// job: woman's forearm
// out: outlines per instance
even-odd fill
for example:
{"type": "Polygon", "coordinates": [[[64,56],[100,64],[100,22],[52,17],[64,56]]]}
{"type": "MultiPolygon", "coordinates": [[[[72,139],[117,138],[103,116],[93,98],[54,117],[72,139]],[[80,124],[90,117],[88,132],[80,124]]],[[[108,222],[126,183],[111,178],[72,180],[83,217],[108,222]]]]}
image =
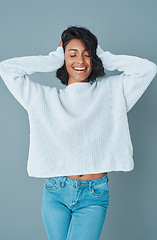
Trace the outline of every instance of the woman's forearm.
{"type": "Polygon", "coordinates": [[[21,69],[21,74],[24,73],[28,74],[32,74],[36,72],[51,72],[56,70],[61,67],[64,63],[64,55],[63,48],[61,47],[57,47],[56,51],[50,52],[49,55],[45,56],[40,55],[38,56],[29,56],[13,58],[5,60],[1,62],[0,63],[0,76],[5,68],[5,73],[9,72],[10,67],[12,71],[13,74],[13,70],[15,73],[14,73],[16,76],[16,71],[18,68],[18,73],[17,71],[18,75],[21,69]]]}
{"type": "Polygon", "coordinates": [[[155,72],[157,71],[157,67],[156,64],[150,61],[149,60],[134,56],[124,55],[115,55],[111,53],[108,51],[103,51],[100,46],[99,44],[97,48],[97,54],[98,56],[102,61],[105,70],[113,71],[116,70],[124,72],[124,74],[128,75],[143,76],[149,74],[151,73],[149,72],[155,72]]]}
{"type": "Polygon", "coordinates": [[[128,113],[130,110],[135,104],[142,95],[149,85],[154,78],[157,73],[157,65],[149,60],[133,56],[123,55],[116,55],[112,54],[109,52],[104,52],[99,46],[97,50],[97,54],[98,56],[102,61],[104,68],[104,69],[112,71],[115,70],[121,71],[124,73],[120,74],[119,78],[122,85],[123,92],[126,102],[126,109],[128,113]]]}
{"type": "Polygon", "coordinates": [[[50,52],[48,56],[30,56],[15,58],[10,59],[0,62],[0,75],[7,87],[14,96],[27,111],[30,107],[31,107],[40,99],[41,95],[46,87],[36,82],[31,81],[29,78],[28,74],[32,74],[36,72],[51,72],[58,69],[59,68],[64,64],[64,56],[63,49],[62,47],[58,47],[56,51],[50,52]]]}

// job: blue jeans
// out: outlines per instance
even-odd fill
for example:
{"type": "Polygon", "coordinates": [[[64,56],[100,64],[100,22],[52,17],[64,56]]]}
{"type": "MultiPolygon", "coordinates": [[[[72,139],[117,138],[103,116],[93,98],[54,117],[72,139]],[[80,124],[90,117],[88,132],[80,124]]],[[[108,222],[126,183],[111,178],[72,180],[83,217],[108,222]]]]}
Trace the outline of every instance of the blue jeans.
{"type": "Polygon", "coordinates": [[[44,187],[42,195],[41,211],[44,224],[49,240],[98,240],[101,234],[106,214],[106,211],[109,205],[109,192],[108,177],[107,172],[104,177],[98,179],[85,181],[72,179],[65,176],[53,177],[45,179],[44,187]]]}

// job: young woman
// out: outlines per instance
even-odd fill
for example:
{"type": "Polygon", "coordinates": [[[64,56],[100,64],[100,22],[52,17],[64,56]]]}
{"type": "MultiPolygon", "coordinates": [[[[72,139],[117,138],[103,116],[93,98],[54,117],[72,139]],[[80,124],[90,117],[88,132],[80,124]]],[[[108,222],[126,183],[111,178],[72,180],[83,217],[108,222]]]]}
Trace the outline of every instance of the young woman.
{"type": "Polygon", "coordinates": [[[27,111],[30,123],[30,145],[27,169],[29,176],[35,177],[46,178],[44,185],[42,199],[42,215],[47,234],[50,240],[78,239],[81,240],[98,240],[100,236],[109,204],[109,192],[108,177],[107,173],[111,171],[130,171],[134,168],[133,155],[133,149],[130,136],[127,118],[127,113],[135,104],[142,95],[157,73],[157,68],[156,64],[148,60],[133,56],[121,55],[115,55],[107,51],[104,52],[98,44],[97,38],[86,28],[74,26],[70,26],[62,33],[59,45],[55,51],[50,52],[48,56],[31,56],[9,59],[0,63],[0,74],[9,90],[27,111]],[[62,84],[66,85],[65,89],[58,90],[54,87],[45,86],[29,80],[28,75],[37,72],[51,72],[57,70],[56,77],[60,79],[62,84]],[[123,72],[118,75],[107,77],[103,69],[112,71],[117,70],[123,72]],[[98,77],[103,77],[100,81],[96,81],[98,77]]]}

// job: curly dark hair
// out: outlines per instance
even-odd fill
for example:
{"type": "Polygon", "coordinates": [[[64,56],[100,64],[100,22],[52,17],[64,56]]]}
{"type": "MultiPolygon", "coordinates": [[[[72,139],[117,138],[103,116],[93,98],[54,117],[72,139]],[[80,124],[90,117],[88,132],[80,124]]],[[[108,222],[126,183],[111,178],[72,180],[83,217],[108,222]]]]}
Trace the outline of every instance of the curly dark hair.
{"type": "MultiPolygon", "coordinates": [[[[89,52],[92,59],[92,63],[93,67],[91,72],[89,76],[88,77],[88,81],[94,82],[94,79],[95,81],[97,77],[102,77],[106,75],[101,59],[97,56],[96,51],[98,43],[98,41],[96,37],[93,33],[91,33],[89,29],[85,27],[76,26],[72,26],[70,25],[67,29],[62,32],[61,37],[63,44],[63,49],[65,54],[65,48],[68,43],[73,39],[80,39],[85,46],[89,52]]],[[[66,68],[65,62],[64,60],[64,65],[56,71],[56,77],[60,79],[62,84],[67,85],[68,85],[69,75],[66,68]]]]}

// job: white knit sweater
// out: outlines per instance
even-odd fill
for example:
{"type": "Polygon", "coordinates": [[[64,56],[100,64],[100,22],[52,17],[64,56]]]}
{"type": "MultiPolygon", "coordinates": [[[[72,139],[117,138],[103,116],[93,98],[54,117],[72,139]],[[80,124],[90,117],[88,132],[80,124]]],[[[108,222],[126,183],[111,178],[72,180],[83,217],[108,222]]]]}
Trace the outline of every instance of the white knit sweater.
{"type": "Polygon", "coordinates": [[[37,72],[51,72],[56,70],[64,64],[64,52],[62,47],[57,47],[56,51],[51,52],[46,56],[30,56],[14,58],[0,62],[0,75],[9,90],[17,100],[26,110],[28,114],[30,127],[30,141],[27,168],[29,176],[42,178],[60,176],[90,174],[114,171],[129,171],[134,168],[133,149],[128,124],[127,113],[134,105],[142,95],[157,73],[157,65],[148,60],[133,56],[121,55],[114,55],[107,51],[105,53],[98,44],[97,53],[103,63],[104,69],[123,71],[119,75],[109,76],[105,76],[102,80],[91,83],[76,82],[69,85],[63,89],[57,90],[56,87],[49,87],[30,80],[28,75],[37,72]]]}

